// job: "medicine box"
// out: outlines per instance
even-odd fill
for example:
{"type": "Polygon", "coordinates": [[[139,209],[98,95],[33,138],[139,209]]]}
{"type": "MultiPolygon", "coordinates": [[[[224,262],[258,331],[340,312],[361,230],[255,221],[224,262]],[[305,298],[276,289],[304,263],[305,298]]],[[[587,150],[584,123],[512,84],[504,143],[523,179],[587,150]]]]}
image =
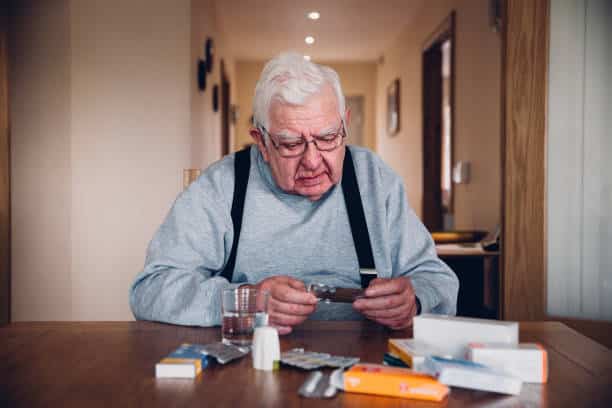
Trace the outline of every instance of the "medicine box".
{"type": "Polygon", "coordinates": [[[471,361],[459,359],[448,359],[436,357],[427,357],[421,368],[422,372],[437,377],[440,382],[449,386],[514,395],[520,394],[522,383],[520,379],[505,372],[488,367],[471,361]]]}
{"type": "Polygon", "coordinates": [[[413,339],[406,339],[394,338],[388,340],[388,349],[390,353],[396,356],[413,369],[418,370],[420,365],[422,364],[427,356],[452,357],[444,351],[430,345],[424,342],[413,339]]]}
{"type": "Polygon", "coordinates": [[[514,346],[486,343],[473,343],[468,346],[468,358],[472,361],[507,372],[519,378],[524,382],[533,383],[546,383],[548,378],[548,363],[547,352],[540,344],[534,343],[524,343],[514,346]]]}
{"type": "Polygon", "coordinates": [[[207,367],[209,361],[206,353],[202,351],[202,346],[194,344],[185,343],[169,354],[158,363],[155,366],[156,378],[194,378],[199,375],[203,368],[207,367]]]}
{"type": "Polygon", "coordinates": [[[449,389],[446,385],[442,384],[432,377],[428,375],[419,373],[405,368],[391,367],[375,364],[357,364],[343,374],[343,388],[345,392],[350,392],[381,395],[432,401],[441,401],[448,395],[449,389]]]}
{"type": "Polygon", "coordinates": [[[445,315],[423,314],[414,318],[413,335],[415,340],[426,343],[445,352],[454,358],[465,358],[468,344],[476,342],[483,343],[497,343],[511,345],[518,345],[518,323],[514,322],[449,316],[445,315]]]}

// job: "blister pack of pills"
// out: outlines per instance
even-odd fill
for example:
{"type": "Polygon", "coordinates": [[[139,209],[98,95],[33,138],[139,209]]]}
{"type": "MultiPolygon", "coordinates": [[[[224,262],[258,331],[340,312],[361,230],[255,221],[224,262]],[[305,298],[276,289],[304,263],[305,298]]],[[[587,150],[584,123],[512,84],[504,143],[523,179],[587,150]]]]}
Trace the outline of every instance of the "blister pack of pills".
{"type": "Polygon", "coordinates": [[[303,397],[310,398],[331,398],[335,396],[337,392],[337,388],[330,382],[330,375],[327,375],[320,371],[314,371],[307,378],[298,391],[298,394],[303,397]]]}
{"type": "Polygon", "coordinates": [[[319,301],[329,303],[333,302],[338,303],[351,303],[364,296],[364,290],[355,288],[346,288],[336,287],[321,283],[311,283],[306,286],[307,291],[314,294],[319,301]]]}
{"type": "Polygon", "coordinates": [[[311,370],[326,367],[342,368],[351,366],[359,362],[359,358],[353,357],[337,356],[326,353],[322,353],[307,351],[301,348],[297,348],[281,353],[281,363],[306,370],[311,370]]]}
{"type": "Polygon", "coordinates": [[[249,353],[249,350],[247,349],[225,344],[221,342],[214,343],[208,344],[201,346],[201,350],[208,355],[212,356],[216,359],[218,363],[225,364],[233,360],[243,357],[249,353]]]}

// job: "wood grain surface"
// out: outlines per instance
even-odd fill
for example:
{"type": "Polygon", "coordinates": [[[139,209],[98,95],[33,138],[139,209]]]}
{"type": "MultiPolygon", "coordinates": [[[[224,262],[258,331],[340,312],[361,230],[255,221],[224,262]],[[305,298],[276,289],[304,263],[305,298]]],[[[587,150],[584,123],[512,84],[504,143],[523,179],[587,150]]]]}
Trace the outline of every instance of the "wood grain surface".
{"type": "MultiPolygon", "coordinates": [[[[611,397],[612,352],[560,323],[548,322],[527,322],[520,325],[520,341],[538,341],[547,349],[550,361],[550,379],[547,385],[524,384],[521,395],[514,397],[453,388],[448,399],[438,404],[395,398],[343,393],[330,400],[302,399],[296,392],[307,376],[306,371],[285,367],[275,372],[260,372],[252,369],[249,357],[227,365],[210,367],[194,380],[154,379],[154,367],[156,362],[183,342],[207,343],[220,340],[220,328],[192,328],[145,322],[118,322],[114,323],[13,323],[0,329],[0,406],[21,407],[185,407],[254,406],[277,407],[307,406],[354,407],[388,407],[493,406],[497,407],[534,406],[605,406],[611,397]]],[[[371,323],[359,322],[307,322],[293,333],[281,338],[281,350],[297,347],[348,356],[357,356],[366,362],[381,363],[389,337],[410,337],[410,331],[392,332],[371,323]]]]}
{"type": "Polygon", "coordinates": [[[544,320],[546,303],[545,234],[546,98],[547,82],[549,0],[513,0],[506,1],[503,54],[503,131],[504,135],[503,174],[503,207],[502,250],[503,318],[513,320],[544,320]]]}

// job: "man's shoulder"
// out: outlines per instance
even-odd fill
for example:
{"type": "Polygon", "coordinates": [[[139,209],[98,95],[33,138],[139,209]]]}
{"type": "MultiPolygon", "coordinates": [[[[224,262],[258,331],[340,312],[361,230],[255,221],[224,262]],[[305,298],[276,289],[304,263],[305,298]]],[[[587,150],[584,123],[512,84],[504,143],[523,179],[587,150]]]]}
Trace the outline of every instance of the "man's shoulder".
{"type": "Polygon", "coordinates": [[[185,192],[197,196],[211,196],[217,199],[222,199],[222,201],[231,203],[234,185],[235,171],[234,166],[236,153],[231,153],[211,164],[207,168],[203,170],[201,174],[189,187],[185,192]]]}
{"type": "Polygon", "coordinates": [[[375,153],[369,149],[361,146],[350,145],[349,147],[357,173],[362,177],[375,178],[385,184],[400,181],[399,175],[375,153]]]}
{"type": "MultiPolygon", "coordinates": [[[[237,152],[233,152],[223,157],[217,161],[209,165],[202,173],[202,174],[198,180],[200,182],[209,183],[211,182],[216,185],[220,184],[233,186],[235,174],[235,168],[234,166],[237,152]]],[[[253,151],[252,147],[247,148],[251,162],[255,159],[254,157],[256,152],[253,151]]]]}

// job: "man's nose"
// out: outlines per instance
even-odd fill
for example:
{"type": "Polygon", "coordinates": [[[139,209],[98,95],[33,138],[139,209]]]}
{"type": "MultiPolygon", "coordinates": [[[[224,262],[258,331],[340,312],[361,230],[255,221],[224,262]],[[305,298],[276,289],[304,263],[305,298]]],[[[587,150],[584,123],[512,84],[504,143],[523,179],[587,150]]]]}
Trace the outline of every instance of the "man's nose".
{"type": "Polygon", "coordinates": [[[321,154],[313,141],[308,141],[301,161],[303,166],[308,169],[314,170],[314,169],[318,168],[321,163],[322,159],[321,154]]]}

